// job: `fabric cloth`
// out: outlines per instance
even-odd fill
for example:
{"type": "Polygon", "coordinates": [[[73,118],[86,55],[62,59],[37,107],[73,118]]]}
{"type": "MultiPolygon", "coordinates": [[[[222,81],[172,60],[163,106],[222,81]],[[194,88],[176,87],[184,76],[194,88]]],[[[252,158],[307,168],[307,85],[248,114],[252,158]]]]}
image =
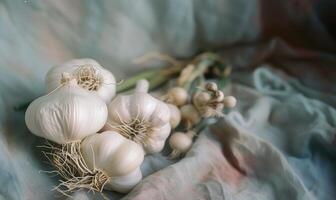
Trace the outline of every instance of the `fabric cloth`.
{"type": "Polygon", "coordinates": [[[103,1],[5,0],[0,2],[0,189],[0,199],[63,199],[67,198],[52,190],[59,179],[44,172],[51,169],[38,147],[45,141],[33,135],[27,129],[24,122],[24,113],[14,111],[13,107],[44,94],[44,76],[51,66],[74,58],[91,57],[113,72],[119,80],[146,67],[161,65],[155,62],[139,67],[131,61],[148,52],[162,52],[180,58],[190,57],[198,52],[219,50],[222,57],[234,68],[231,85],[226,92],[236,96],[239,104],[227,116],[201,133],[186,157],[180,160],[170,160],[166,158],[168,152],[147,156],[141,168],[145,178],[127,195],[104,191],[104,196],[80,191],[73,195],[75,199],[200,199],[322,199],[329,200],[335,199],[336,116],[335,71],[336,59],[334,53],[336,48],[334,37],[332,1],[292,0],[279,1],[273,0],[235,0],[179,1],[175,0],[161,1],[150,0],[128,1],[103,1]]]}

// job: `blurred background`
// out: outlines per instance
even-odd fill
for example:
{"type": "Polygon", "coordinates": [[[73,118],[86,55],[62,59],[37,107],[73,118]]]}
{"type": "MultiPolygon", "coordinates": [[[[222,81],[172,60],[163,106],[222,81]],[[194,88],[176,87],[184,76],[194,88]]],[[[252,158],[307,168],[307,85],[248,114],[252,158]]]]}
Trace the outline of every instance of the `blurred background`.
{"type": "Polygon", "coordinates": [[[16,113],[11,110],[14,106],[31,100],[44,93],[44,77],[51,66],[76,58],[89,57],[95,59],[103,66],[111,70],[119,80],[139,71],[157,64],[139,66],[134,64],[135,59],[149,52],[160,52],[176,58],[189,58],[205,51],[219,52],[233,68],[233,80],[247,85],[244,76],[250,74],[263,64],[269,64],[275,69],[281,71],[280,77],[293,76],[301,85],[316,91],[304,93],[309,97],[318,99],[334,108],[336,104],[336,69],[336,41],[336,1],[332,0],[174,0],[159,1],[155,0],[120,1],[111,0],[0,0],[0,120],[1,124],[0,153],[0,199],[21,199],[46,198],[45,194],[34,194],[42,188],[51,186],[44,183],[49,177],[40,175],[38,171],[40,164],[34,153],[35,137],[27,137],[22,113],[16,113]]]}

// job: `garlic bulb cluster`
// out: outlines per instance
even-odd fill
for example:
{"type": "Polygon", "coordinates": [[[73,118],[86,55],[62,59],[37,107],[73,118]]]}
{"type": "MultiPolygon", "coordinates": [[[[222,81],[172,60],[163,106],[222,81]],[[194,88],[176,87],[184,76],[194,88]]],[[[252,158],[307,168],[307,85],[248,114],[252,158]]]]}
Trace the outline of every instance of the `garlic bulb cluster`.
{"type": "MultiPolygon", "coordinates": [[[[174,65],[171,69],[147,71],[126,81],[125,87],[119,87],[119,92],[131,88],[138,81],[133,94],[116,95],[116,82],[113,74],[105,69],[98,63],[91,59],[76,59],[54,67],[47,73],[45,82],[49,94],[38,98],[30,104],[25,114],[25,119],[28,129],[34,134],[48,140],[43,147],[47,149],[44,153],[55,169],[53,171],[63,179],[55,189],[66,195],[81,189],[100,192],[105,189],[121,192],[128,192],[142,180],[142,173],[140,168],[146,154],[161,152],[172,129],[173,133],[169,139],[169,144],[172,150],[170,157],[175,159],[189,151],[193,143],[193,139],[207,124],[207,118],[222,116],[223,107],[234,107],[237,100],[231,96],[225,97],[223,92],[219,90],[215,83],[209,83],[192,95],[188,95],[195,84],[201,84],[208,74],[222,69],[215,67],[223,61],[211,53],[207,53],[199,56],[187,63],[174,61],[174,65]],[[176,86],[169,89],[167,93],[162,97],[162,101],[148,94],[149,84],[147,80],[137,80],[141,77],[147,77],[154,87],[174,77],[178,71],[180,75],[176,82],[176,86]]],[[[220,77],[224,78],[220,70],[220,77]]]]}
{"type": "Polygon", "coordinates": [[[116,91],[116,82],[114,77],[112,73],[102,67],[99,63],[92,59],[85,58],[83,59],[77,59],[69,61],[61,65],[53,67],[49,71],[46,76],[46,80],[47,91],[50,92],[62,84],[62,73],[66,72],[72,75],[76,79],[79,86],[99,96],[103,100],[108,104],[115,95],[116,91]]]}
{"type": "Polygon", "coordinates": [[[59,144],[63,144],[80,140],[89,135],[94,134],[103,127],[106,121],[108,113],[106,104],[99,97],[92,95],[86,90],[78,86],[77,81],[69,76],[71,75],[65,73],[63,76],[64,84],[52,92],[33,101],[29,106],[25,114],[25,121],[29,130],[36,135],[50,140],[59,144]]]}
{"type": "Polygon", "coordinates": [[[171,129],[170,120],[170,111],[167,104],[151,96],[148,92],[149,83],[145,80],[138,81],[134,94],[128,95],[119,95],[113,99],[113,100],[108,106],[108,128],[118,132],[125,137],[138,143],[143,145],[143,147],[146,153],[155,153],[160,151],[163,149],[165,141],[169,134],[171,129]]]}
{"type": "Polygon", "coordinates": [[[193,95],[193,103],[199,112],[204,117],[223,116],[222,110],[223,110],[225,106],[230,108],[234,107],[236,103],[236,99],[232,96],[225,97],[223,92],[219,90],[216,84],[212,82],[208,83],[207,83],[205,87],[205,91],[197,92],[193,95]]]}
{"type": "Polygon", "coordinates": [[[87,165],[91,169],[98,169],[104,172],[107,177],[104,187],[105,189],[109,189],[120,192],[127,192],[135,186],[142,178],[142,174],[140,170],[140,166],[144,159],[144,152],[142,146],[132,141],[127,139],[118,133],[111,131],[107,131],[100,134],[94,134],[84,139],[81,144],[81,149],[82,155],[87,165]]]}

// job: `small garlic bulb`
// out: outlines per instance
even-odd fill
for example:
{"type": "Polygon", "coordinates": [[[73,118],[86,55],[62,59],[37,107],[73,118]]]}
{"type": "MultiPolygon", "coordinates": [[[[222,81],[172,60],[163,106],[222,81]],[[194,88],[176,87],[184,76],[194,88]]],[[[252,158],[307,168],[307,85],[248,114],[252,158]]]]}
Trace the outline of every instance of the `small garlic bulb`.
{"type": "Polygon", "coordinates": [[[204,90],[200,92],[196,92],[193,96],[192,100],[193,104],[199,112],[200,113],[202,117],[206,118],[213,117],[224,117],[223,110],[226,107],[233,108],[236,104],[236,99],[232,96],[225,97],[223,91],[219,90],[217,84],[213,82],[208,82],[205,86],[204,90]]]}
{"type": "Polygon", "coordinates": [[[177,127],[179,124],[181,120],[181,115],[180,111],[177,106],[176,106],[172,104],[167,104],[170,110],[170,124],[172,129],[177,127]]]}
{"type": "Polygon", "coordinates": [[[201,117],[198,112],[196,108],[191,104],[187,104],[183,106],[182,105],[181,110],[180,108],[182,120],[185,124],[186,122],[187,127],[191,127],[193,125],[197,124],[201,119],[201,117]]]}
{"type": "Polygon", "coordinates": [[[81,152],[87,166],[91,169],[97,169],[107,176],[107,181],[103,188],[120,192],[127,192],[133,188],[142,178],[142,174],[140,170],[140,167],[144,159],[144,152],[142,146],[132,141],[127,139],[118,133],[111,131],[107,131],[100,134],[94,134],[84,139],[81,144],[81,152]]]}
{"type": "Polygon", "coordinates": [[[108,106],[109,115],[107,125],[110,130],[115,130],[127,138],[143,145],[146,153],[154,153],[162,150],[166,139],[169,135],[171,129],[170,122],[170,111],[168,105],[147,93],[149,85],[148,81],[144,80],[140,80],[137,84],[134,94],[128,95],[118,95],[108,106]]]}
{"type": "Polygon", "coordinates": [[[237,102],[236,98],[232,96],[228,96],[224,98],[223,102],[225,107],[226,107],[230,108],[235,107],[235,106],[237,102]]]}
{"type": "Polygon", "coordinates": [[[205,92],[196,92],[193,96],[192,101],[194,105],[198,108],[200,108],[206,106],[211,99],[211,95],[209,93],[205,92]]]}
{"type": "Polygon", "coordinates": [[[79,86],[97,95],[108,104],[115,95],[116,91],[116,82],[114,77],[112,73],[101,66],[99,63],[92,59],[85,58],[83,59],[79,59],[71,60],[61,65],[53,67],[49,71],[46,76],[46,80],[47,91],[49,92],[53,90],[59,86],[62,82],[62,73],[66,72],[72,75],[76,79],[79,86]]]}
{"type": "Polygon", "coordinates": [[[170,89],[169,90],[165,97],[166,98],[166,102],[179,106],[183,106],[187,102],[188,98],[188,94],[186,90],[184,88],[180,87],[174,87],[170,89]]]}
{"type": "Polygon", "coordinates": [[[76,80],[69,78],[69,75],[64,74],[65,83],[54,91],[33,101],[29,106],[25,114],[25,121],[29,130],[36,135],[60,144],[70,143],[71,142],[80,140],[89,135],[94,134],[102,128],[106,122],[108,113],[106,104],[98,97],[90,93],[86,90],[78,86],[76,80]]]}
{"type": "Polygon", "coordinates": [[[169,139],[169,144],[173,151],[172,152],[170,155],[171,158],[175,158],[182,154],[186,153],[191,147],[193,142],[193,138],[196,133],[192,131],[188,131],[187,133],[179,132],[177,132],[173,133],[169,139]]]}

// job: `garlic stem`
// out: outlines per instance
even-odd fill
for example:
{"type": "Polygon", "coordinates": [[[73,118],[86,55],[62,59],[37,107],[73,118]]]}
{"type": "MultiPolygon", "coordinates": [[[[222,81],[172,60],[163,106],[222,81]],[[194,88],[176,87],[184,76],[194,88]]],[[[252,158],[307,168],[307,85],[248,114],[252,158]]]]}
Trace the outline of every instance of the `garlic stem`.
{"type": "Polygon", "coordinates": [[[127,91],[128,90],[134,87],[139,80],[144,79],[145,79],[149,81],[149,90],[155,89],[156,88],[166,82],[171,78],[175,76],[180,73],[180,72],[183,68],[184,65],[179,65],[160,68],[150,69],[146,71],[139,73],[128,79],[127,79],[121,84],[117,86],[117,91],[118,93],[127,91]]]}
{"type": "Polygon", "coordinates": [[[147,80],[143,79],[142,79],[138,81],[136,85],[135,92],[147,93],[149,88],[149,82],[147,80]]]}
{"type": "Polygon", "coordinates": [[[207,125],[207,119],[205,119],[203,118],[200,122],[195,125],[191,130],[198,135],[200,132],[204,130],[204,129],[207,125]]]}
{"type": "Polygon", "coordinates": [[[135,86],[138,81],[138,80],[143,79],[151,80],[154,76],[158,76],[156,75],[163,69],[151,69],[137,74],[129,78],[122,82],[122,84],[118,85],[117,88],[117,93],[126,91],[135,86]]]}

